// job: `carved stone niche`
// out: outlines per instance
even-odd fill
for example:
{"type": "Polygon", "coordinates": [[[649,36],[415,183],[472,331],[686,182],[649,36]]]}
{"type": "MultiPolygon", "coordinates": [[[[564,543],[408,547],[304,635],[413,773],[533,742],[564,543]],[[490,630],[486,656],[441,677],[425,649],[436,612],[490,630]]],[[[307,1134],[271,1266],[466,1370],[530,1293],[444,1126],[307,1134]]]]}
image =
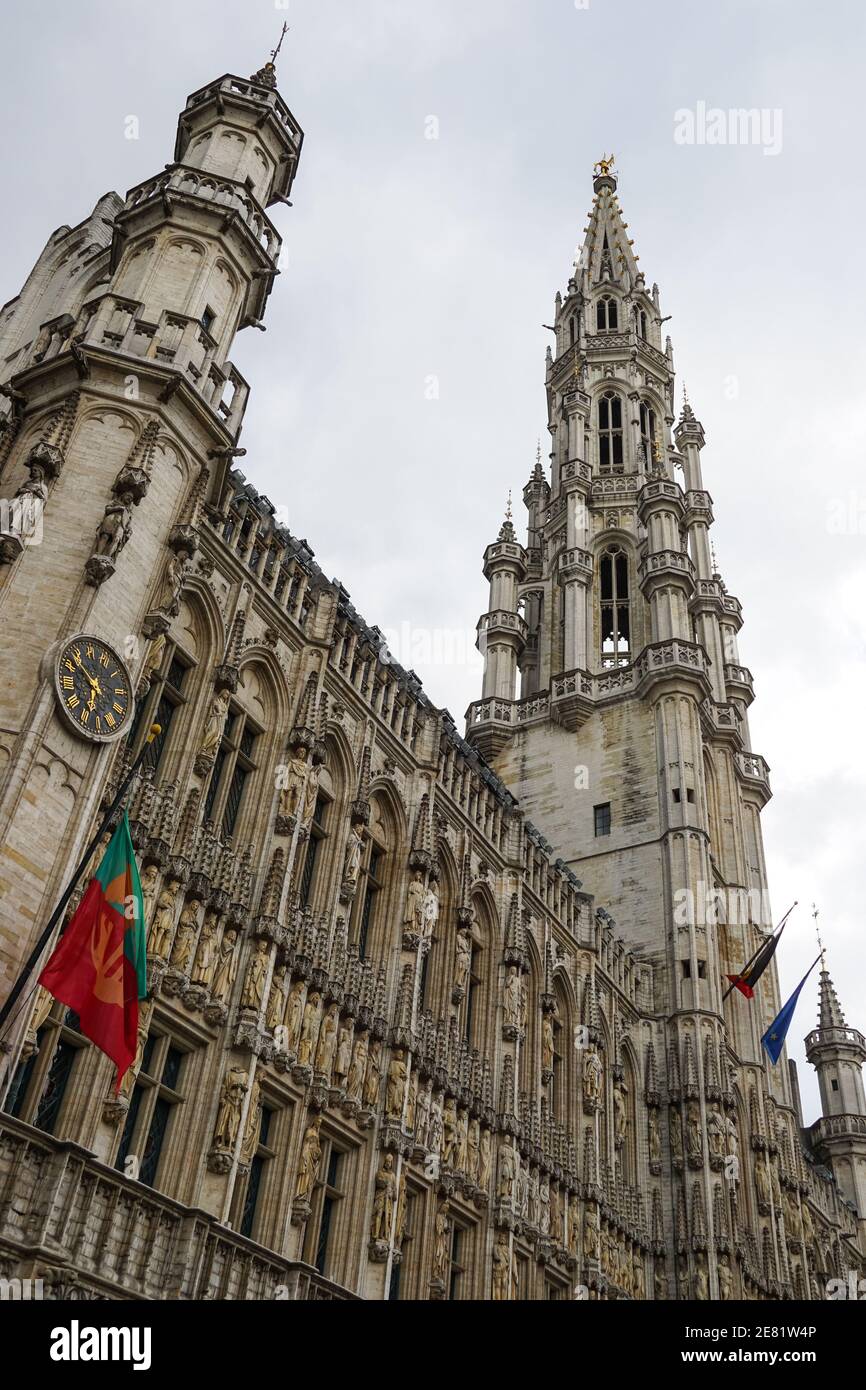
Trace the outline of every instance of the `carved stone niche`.
{"type": "Polygon", "coordinates": [[[183,524],[174,526],[169,534],[168,543],[169,547],[177,554],[186,554],[191,561],[199,547],[199,533],[194,526],[183,524]]]}

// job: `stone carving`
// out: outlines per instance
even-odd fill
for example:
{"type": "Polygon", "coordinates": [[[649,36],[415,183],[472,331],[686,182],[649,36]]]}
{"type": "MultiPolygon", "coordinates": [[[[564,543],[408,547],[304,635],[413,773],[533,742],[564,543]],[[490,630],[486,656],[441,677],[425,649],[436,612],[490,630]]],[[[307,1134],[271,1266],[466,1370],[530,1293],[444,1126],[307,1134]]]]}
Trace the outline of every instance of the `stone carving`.
{"type": "Polygon", "coordinates": [[[502,1141],[499,1150],[497,1190],[497,1199],[511,1206],[513,1202],[518,1159],[510,1136],[505,1136],[502,1141]]]}
{"type": "Polygon", "coordinates": [[[486,1192],[489,1188],[491,1172],[492,1152],[492,1142],[491,1131],[484,1127],[481,1132],[479,1153],[478,1174],[477,1180],[479,1188],[486,1192]]]}
{"type": "Polygon", "coordinates": [[[321,997],[316,991],[309,994],[305,1007],[302,1026],[298,1049],[297,1066],[306,1067],[311,1065],[314,1048],[317,1042],[321,1016],[321,997]]]}
{"type": "Polygon", "coordinates": [[[334,1065],[334,1079],[341,1089],[346,1089],[346,1079],[349,1073],[352,1059],[353,1029],[351,1024],[346,1021],[340,1029],[334,1065]]]}
{"type": "Polygon", "coordinates": [[[285,1003],[285,982],[288,968],[284,965],[280,965],[274,970],[269,992],[265,1020],[267,1029],[272,1033],[276,1033],[277,1029],[282,1025],[285,1003]]]}
{"type": "Polygon", "coordinates": [[[424,887],[422,874],[419,869],[414,874],[408,888],[406,905],[403,921],[404,936],[420,939],[424,930],[424,907],[426,892],[424,887]]]}
{"type": "Polygon", "coordinates": [[[180,610],[180,596],[190,569],[190,559],[184,552],[176,553],[172,552],[163,576],[157,601],[157,609],[170,617],[176,617],[180,610]]]}
{"type": "Polygon", "coordinates": [[[224,931],[218,952],[211,995],[216,1001],[224,1002],[228,999],[235,979],[238,961],[236,949],[238,934],[236,928],[230,927],[224,931]]]}
{"type": "Polygon", "coordinates": [[[303,979],[298,979],[292,984],[287,1000],[285,1014],[286,1040],[286,1050],[296,1056],[298,1050],[304,1013],[306,985],[303,979]]]}
{"type": "Polygon", "coordinates": [[[439,912],[439,903],[438,888],[435,880],[431,880],[424,897],[423,906],[423,933],[424,939],[429,941],[433,936],[438,922],[439,912]]]}
{"type": "Polygon", "coordinates": [[[599,1106],[601,1097],[603,1078],[602,1064],[598,1053],[594,1051],[588,1051],[584,1054],[583,1069],[583,1093],[585,1105],[585,1109],[591,1112],[599,1106]]]}
{"type": "Polygon", "coordinates": [[[233,1153],[240,1127],[244,1099],[247,1088],[247,1072],[237,1067],[231,1067],[225,1075],[218,1109],[214,1135],[214,1145],[216,1149],[233,1153]]]}
{"type": "Polygon", "coordinates": [[[405,1127],[408,1132],[414,1134],[415,1130],[418,1084],[418,1073],[412,1072],[409,1077],[409,1082],[406,1102],[405,1127]]]}
{"type": "Polygon", "coordinates": [[[733,1276],[728,1255],[723,1253],[719,1258],[718,1265],[719,1297],[721,1301],[730,1301],[733,1297],[733,1276]]]}
{"type": "Polygon", "coordinates": [[[197,771],[202,767],[207,768],[213,760],[220,746],[229,706],[230,694],[229,689],[220,689],[212,699],[203,737],[197,754],[197,771]]]}
{"type": "Polygon", "coordinates": [[[363,833],[361,827],[355,823],[350,828],[345,855],[343,873],[343,885],[347,890],[356,888],[360,866],[363,843],[363,833]]]}
{"type": "Polygon", "coordinates": [[[432,1099],[432,1079],[428,1081],[419,1087],[417,1095],[415,1125],[415,1133],[416,1143],[421,1147],[426,1147],[427,1141],[430,1110],[432,1099]]]}
{"type": "Polygon", "coordinates": [[[257,1073],[253,1080],[244,1133],[239,1156],[239,1164],[248,1169],[258,1144],[261,1125],[261,1084],[257,1073]]]}
{"type": "Polygon", "coordinates": [[[249,963],[241,1000],[242,1007],[257,1011],[260,1009],[263,1001],[265,982],[270,962],[270,945],[266,939],[259,939],[256,945],[256,949],[249,963]]]}
{"type": "Polygon", "coordinates": [[[299,1163],[295,1194],[296,1201],[308,1202],[318,1177],[319,1166],[322,1155],[322,1148],[320,1135],[322,1115],[316,1114],[305,1129],[299,1163]]]}
{"type": "Polygon", "coordinates": [[[552,1014],[545,1013],[542,1018],[541,1040],[542,1060],[542,1071],[550,1076],[553,1071],[555,1048],[555,1038],[552,1014]]]}
{"type": "Polygon", "coordinates": [[[129,539],[132,529],[132,507],[134,499],[131,493],[125,492],[106,506],[103,517],[97,529],[94,548],[85,566],[86,582],[94,587],[98,587],[114,573],[116,560],[129,539]]]}
{"type": "Polygon", "coordinates": [[[503,1301],[508,1300],[510,1292],[510,1265],[511,1261],[509,1236],[504,1232],[497,1232],[493,1250],[493,1263],[492,1296],[494,1301],[503,1301]]]}
{"type": "Polygon", "coordinates": [[[396,1189],[396,1177],[394,1171],[394,1159],[392,1153],[386,1153],[376,1175],[371,1234],[372,1240],[386,1244],[390,1241],[392,1227],[396,1189]]]}
{"type": "Polygon", "coordinates": [[[181,913],[169,963],[179,974],[188,975],[190,971],[198,925],[198,917],[202,904],[196,898],[188,902],[181,913]]]}
{"type": "Polygon", "coordinates": [[[473,1184],[477,1184],[479,1177],[479,1168],[481,1137],[481,1130],[480,1123],[476,1117],[469,1122],[467,1133],[466,1154],[466,1172],[469,1179],[473,1184]]]}
{"type": "Polygon", "coordinates": [[[153,910],[153,906],[156,896],[156,890],[159,877],[159,867],[152,863],[146,866],[140,876],[143,905],[144,919],[145,924],[150,924],[153,910]]]}
{"type": "Polygon", "coordinates": [[[368,1034],[365,1030],[359,1034],[355,1041],[351,1065],[348,1074],[346,1090],[347,1100],[361,1102],[367,1065],[368,1051],[368,1034]]]}
{"type": "Polygon", "coordinates": [[[388,1118],[398,1120],[402,1119],[405,1095],[407,1071],[403,1049],[397,1049],[394,1053],[389,1067],[386,1091],[386,1114],[388,1118]]]}
{"type": "Polygon", "coordinates": [[[614,1136],[616,1148],[621,1148],[625,1141],[628,1122],[624,1088],[621,1082],[614,1087],[613,1095],[614,1111],[614,1136]]]}
{"type": "Polygon", "coordinates": [[[651,1165],[659,1165],[661,1160],[661,1142],[658,1112],[655,1107],[650,1107],[648,1111],[648,1143],[649,1157],[651,1165]]]}
{"type": "Polygon", "coordinates": [[[586,1209],[584,1223],[584,1256],[587,1261],[598,1261],[600,1249],[600,1225],[598,1207],[593,1204],[589,1204],[586,1209]]]}
{"type": "Polygon", "coordinates": [[[711,1163],[714,1168],[721,1168],[724,1161],[726,1137],[726,1126],[718,1105],[714,1105],[707,1115],[707,1129],[708,1143],[711,1163]]]}
{"type": "Polygon", "coordinates": [[[451,1224],[449,1203],[445,1200],[437,1207],[434,1226],[434,1239],[433,1272],[434,1279],[442,1285],[446,1285],[450,1271],[451,1233],[451,1224]]]}
{"type": "Polygon", "coordinates": [[[330,1080],[338,1039],[339,1007],[334,1003],[328,1010],[322,1021],[315,1056],[315,1072],[330,1080]]]}
{"type": "Polygon", "coordinates": [[[442,1119],[443,1127],[443,1137],[441,1154],[443,1166],[450,1167],[455,1166],[457,1139],[457,1115],[456,1100],[449,1096],[445,1102],[442,1119]]]}
{"type": "Polygon", "coordinates": [[[381,1079],[381,1056],[382,1044],[378,1039],[373,1041],[369,1049],[363,1091],[363,1102],[366,1108],[372,1109],[377,1106],[381,1079]]]}
{"type": "Polygon", "coordinates": [[[428,1133],[427,1147],[430,1152],[441,1153],[443,1138],[443,1110],[441,1093],[435,1093],[433,1099],[430,1111],[430,1119],[428,1133]]]}
{"type": "Polygon", "coordinates": [[[472,949],[470,933],[466,930],[459,930],[456,937],[456,960],[454,984],[455,991],[459,991],[459,998],[463,998],[468,980],[472,961],[472,949]]]}
{"type": "Polygon", "coordinates": [[[215,940],[218,923],[218,914],[212,911],[207,913],[202,929],[195,955],[191,976],[192,983],[206,989],[210,986],[216,958],[216,947],[215,940]]]}
{"type": "Polygon", "coordinates": [[[180,888],[180,882],[173,880],[164,886],[157,900],[157,905],[148,940],[148,953],[161,959],[166,959],[174,929],[174,918],[176,898],[180,888]]]}
{"type": "Polygon", "coordinates": [[[279,815],[285,822],[300,814],[303,827],[311,821],[318,792],[318,772],[308,760],[308,749],[303,745],[296,749],[293,756],[286,765],[286,786],[281,789],[279,797],[279,815]],[[308,820],[306,815],[308,798],[307,794],[308,776],[313,782],[312,804],[308,820]]]}
{"type": "Polygon", "coordinates": [[[520,1028],[522,988],[520,974],[516,966],[512,966],[508,968],[504,989],[504,1021],[508,1027],[516,1030],[520,1028]]]}
{"type": "Polygon", "coordinates": [[[690,1166],[699,1167],[703,1160],[703,1143],[701,1125],[700,1109],[697,1101],[689,1101],[687,1110],[686,1125],[687,1154],[690,1166]]]}

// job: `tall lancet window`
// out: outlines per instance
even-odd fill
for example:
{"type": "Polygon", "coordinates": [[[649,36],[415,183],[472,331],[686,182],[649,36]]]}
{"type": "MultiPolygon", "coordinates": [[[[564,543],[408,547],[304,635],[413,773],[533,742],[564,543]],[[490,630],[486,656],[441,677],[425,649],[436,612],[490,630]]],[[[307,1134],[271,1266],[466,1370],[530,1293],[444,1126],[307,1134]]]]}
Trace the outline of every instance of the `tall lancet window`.
{"type": "Polygon", "coordinates": [[[616,299],[611,296],[605,295],[597,301],[597,331],[601,332],[618,330],[618,307],[616,299]]]}
{"type": "Polygon", "coordinates": [[[623,442],[622,403],[620,397],[613,392],[608,392],[600,398],[598,406],[599,456],[600,469],[601,473],[623,472],[623,442]]]}
{"type": "Polygon", "coordinates": [[[654,455],[654,445],[656,441],[656,420],[655,413],[645,401],[640,403],[640,427],[642,456],[645,468],[648,472],[652,467],[654,455]]]}
{"type": "Polygon", "coordinates": [[[601,664],[603,669],[628,665],[631,659],[631,619],[629,589],[628,559],[624,551],[617,545],[612,545],[602,553],[600,565],[601,664]]]}

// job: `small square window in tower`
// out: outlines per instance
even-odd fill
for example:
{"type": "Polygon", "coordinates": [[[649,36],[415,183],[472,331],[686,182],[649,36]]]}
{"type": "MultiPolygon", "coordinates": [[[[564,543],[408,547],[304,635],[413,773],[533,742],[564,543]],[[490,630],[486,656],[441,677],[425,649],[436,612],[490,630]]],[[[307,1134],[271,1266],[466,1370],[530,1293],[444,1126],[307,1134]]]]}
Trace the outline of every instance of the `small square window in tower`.
{"type": "Polygon", "coordinates": [[[594,807],[594,832],[596,837],[609,836],[611,832],[611,807],[610,803],[605,803],[594,807]]]}

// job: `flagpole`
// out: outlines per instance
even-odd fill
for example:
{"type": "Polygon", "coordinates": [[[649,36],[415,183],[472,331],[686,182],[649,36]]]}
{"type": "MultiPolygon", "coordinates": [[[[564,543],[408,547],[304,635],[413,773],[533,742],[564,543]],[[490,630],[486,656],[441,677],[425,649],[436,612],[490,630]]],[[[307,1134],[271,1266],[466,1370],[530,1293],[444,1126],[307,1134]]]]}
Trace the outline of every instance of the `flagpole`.
{"type": "Polygon", "coordinates": [[[132,779],[141,765],[151,743],[161,732],[161,725],[153,724],[150,728],[141,751],[122,781],[115,797],[83,855],[72,877],[69,881],[50,919],[37,941],[14,983],[7,999],[0,1010],[0,1036],[14,1007],[25,987],[30,976],[66,907],[97,846],[125,797],[132,779]]]}
{"type": "Polygon", "coordinates": [[[737,986],[737,982],[742,981],[747,971],[767,944],[767,940],[779,934],[798,903],[796,900],[781,920],[779,927],[774,929],[771,937],[760,942],[757,949],[738,973],[736,982],[732,982],[721,998],[723,1004],[737,986]]]}

